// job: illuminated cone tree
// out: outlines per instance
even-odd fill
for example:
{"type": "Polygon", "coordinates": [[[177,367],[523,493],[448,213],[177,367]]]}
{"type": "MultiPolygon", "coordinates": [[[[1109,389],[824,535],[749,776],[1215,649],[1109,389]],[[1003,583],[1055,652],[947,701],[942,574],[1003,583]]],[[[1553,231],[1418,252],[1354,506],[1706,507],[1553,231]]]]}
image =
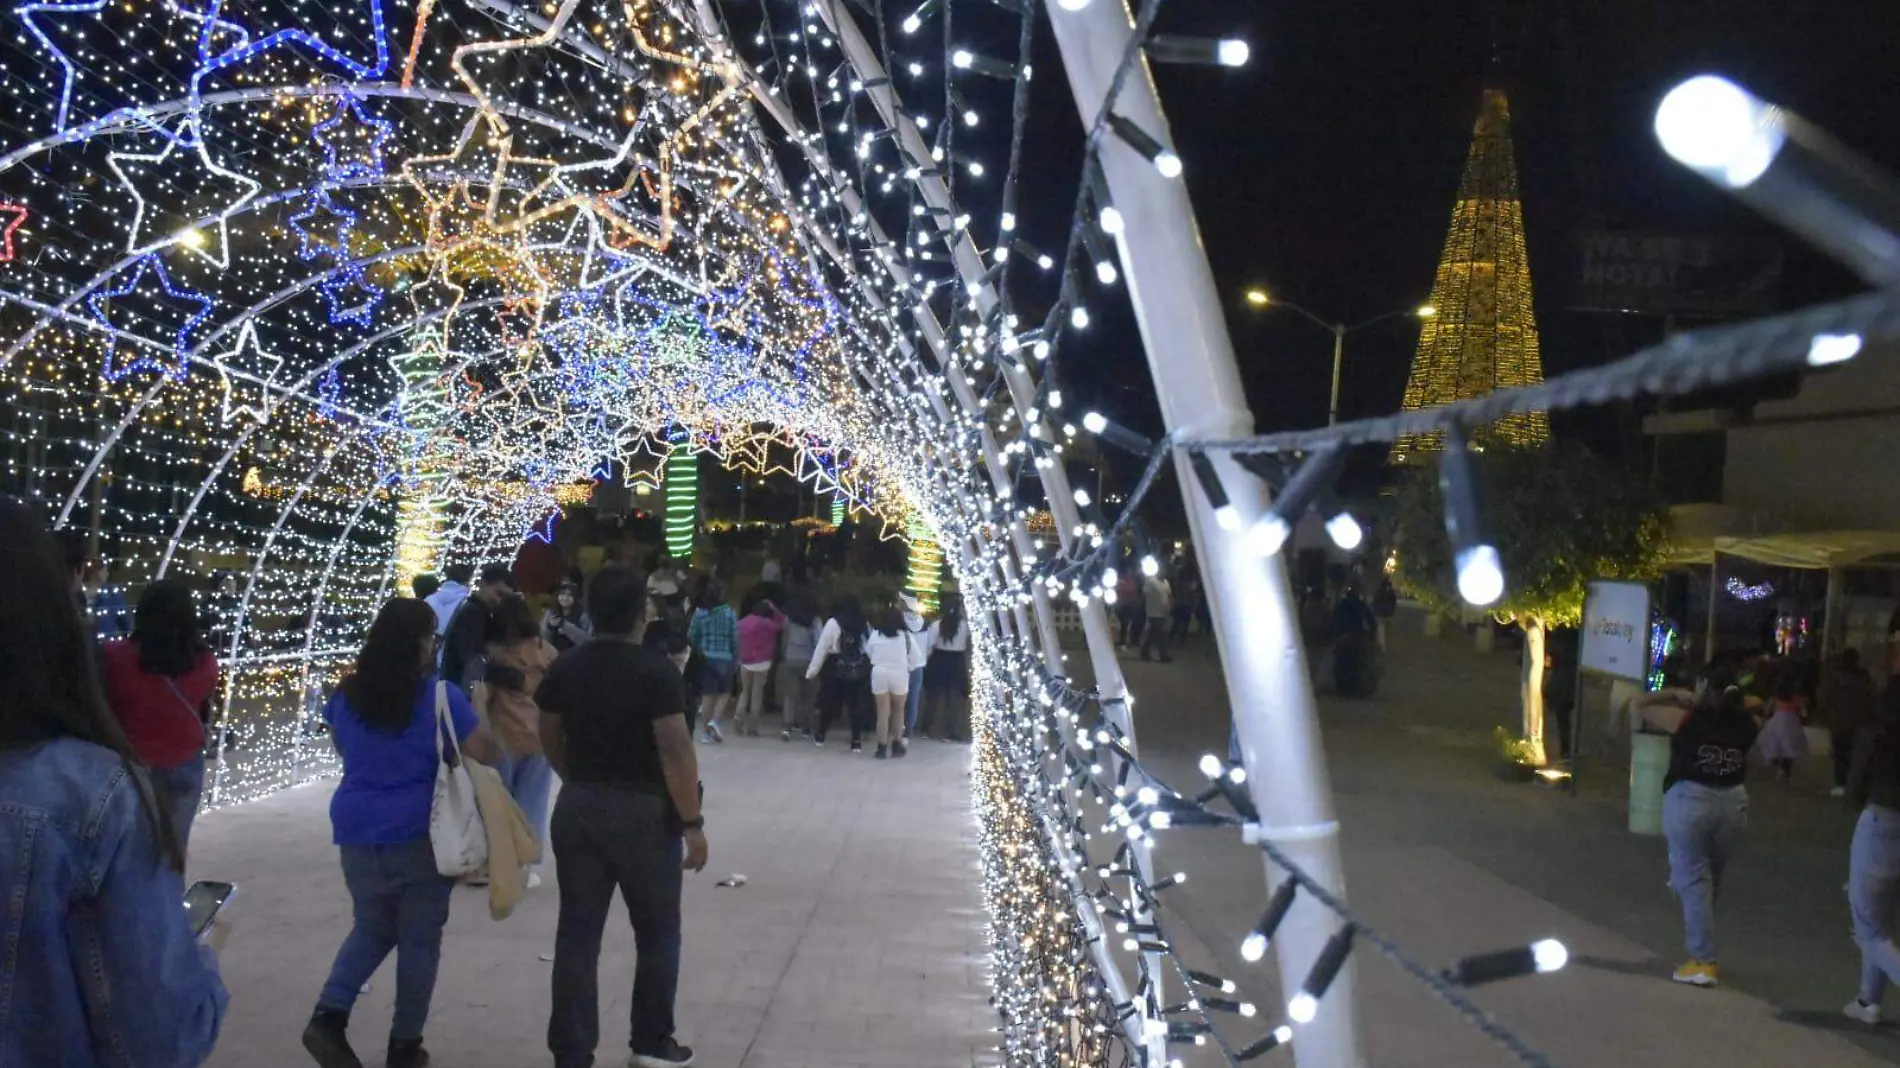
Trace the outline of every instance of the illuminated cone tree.
{"type": "MultiPolygon", "coordinates": [[[[1429,408],[1543,380],[1506,96],[1500,90],[1486,90],[1459,185],[1449,231],[1434,278],[1430,302],[1437,314],[1425,319],[1403,400],[1405,411],[1429,408]]],[[[1516,413],[1472,435],[1475,444],[1537,445],[1549,439],[1548,419],[1544,412],[1516,413]]],[[[1404,437],[1394,448],[1395,461],[1439,448],[1438,435],[1404,437]]]]}

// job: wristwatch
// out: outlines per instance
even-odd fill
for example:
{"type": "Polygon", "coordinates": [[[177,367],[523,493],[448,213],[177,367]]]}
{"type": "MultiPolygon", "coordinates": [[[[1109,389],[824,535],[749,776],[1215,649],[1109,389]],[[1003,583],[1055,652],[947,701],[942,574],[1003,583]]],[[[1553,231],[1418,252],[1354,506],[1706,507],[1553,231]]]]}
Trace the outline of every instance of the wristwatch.
{"type": "Polygon", "coordinates": [[[703,830],[705,826],[705,819],[702,813],[701,816],[689,821],[682,821],[682,828],[685,830],[703,830]]]}

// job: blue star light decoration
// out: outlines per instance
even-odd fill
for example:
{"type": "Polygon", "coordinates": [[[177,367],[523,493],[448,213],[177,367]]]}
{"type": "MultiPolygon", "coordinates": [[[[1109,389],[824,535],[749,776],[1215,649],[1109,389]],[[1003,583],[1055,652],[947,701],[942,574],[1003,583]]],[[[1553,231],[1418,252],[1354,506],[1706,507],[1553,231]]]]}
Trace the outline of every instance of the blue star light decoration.
{"type": "Polygon", "coordinates": [[[154,371],[176,381],[186,377],[190,333],[210,317],[215,303],[211,297],[175,284],[158,256],[152,253],[137,260],[125,274],[125,280],[116,287],[96,292],[86,299],[89,317],[101,326],[106,336],[106,352],[100,373],[108,381],[117,381],[127,375],[141,371],[154,371]],[[118,360],[119,329],[106,317],[107,306],[111,301],[134,294],[148,277],[154,279],[165,296],[175,302],[193,305],[197,308],[174,333],[172,362],[165,363],[151,358],[142,348],[128,361],[122,364],[118,360]]]}

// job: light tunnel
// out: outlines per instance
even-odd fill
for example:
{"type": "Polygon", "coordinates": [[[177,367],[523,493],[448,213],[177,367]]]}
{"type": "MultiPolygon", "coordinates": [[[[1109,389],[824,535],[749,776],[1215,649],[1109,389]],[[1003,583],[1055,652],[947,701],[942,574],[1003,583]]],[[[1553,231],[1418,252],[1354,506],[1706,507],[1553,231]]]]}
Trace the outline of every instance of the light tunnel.
{"type": "MultiPolygon", "coordinates": [[[[1108,197],[1094,158],[1063,160],[1077,178],[1056,194],[1101,227],[1030,218],[1021,201],[1034,11],[930,0],[907,12],[838,0],[563,0],[535,5],[508,0],[84,0],[13,5],[0,50],[0,490],[38,503],[53,526],[93,532],[124,584],[177,575],[217,591],[224,724],[253,738],[217,764],[210,800],[225,805],[335,773],[330,748],[308,729],[322,694],[348,668],[368,619],[417,572],[509,556],[606,469],[654,482],[668,457],[702,453],[743,471],[789,455],[791,473],[903,535],[933,539],[974,607],[978,791],[999,947],[1050,946],[1016,963],[1003,1007],[1024,1050],[1099,1054],[1100,1032],[1044,1008],[1049,989],[1098,1011],[1108,997],[1077,919],[1044,905],[1067,898],[1034,798],[1035,741],[1060,659],[1054,604],[1100,592],[1102,574],[1055,577],[1052,556],[1102,533],[1068,484],[1063,462],[1090,443],[1054,376],[1056,347],[1088,324],[1087,293],[1112,284],[1108,197]],[[1052,513],[1056,546],[1040,546],[1025,521],[1037,507],[1052,513]]],[[[1111,699],[1122,689],[1111,650],[1094,682],[1111,699]]],[[[1107,639],[1098,599],[1085,615],[1092,647],[1107,639]]]]}

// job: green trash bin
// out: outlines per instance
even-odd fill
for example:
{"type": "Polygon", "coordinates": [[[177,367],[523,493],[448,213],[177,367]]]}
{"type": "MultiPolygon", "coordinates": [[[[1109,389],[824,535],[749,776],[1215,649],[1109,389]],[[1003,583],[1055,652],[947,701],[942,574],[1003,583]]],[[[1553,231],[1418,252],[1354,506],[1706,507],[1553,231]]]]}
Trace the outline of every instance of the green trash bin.
{"type": "Polygon", "coordinates": [[[1670,735],[1638,731],[1632,734],[1628,827],[1631,833],[1656,836],[1662,834],[1662,806],[1663,782],[1670,762],[1670,735]]]}

